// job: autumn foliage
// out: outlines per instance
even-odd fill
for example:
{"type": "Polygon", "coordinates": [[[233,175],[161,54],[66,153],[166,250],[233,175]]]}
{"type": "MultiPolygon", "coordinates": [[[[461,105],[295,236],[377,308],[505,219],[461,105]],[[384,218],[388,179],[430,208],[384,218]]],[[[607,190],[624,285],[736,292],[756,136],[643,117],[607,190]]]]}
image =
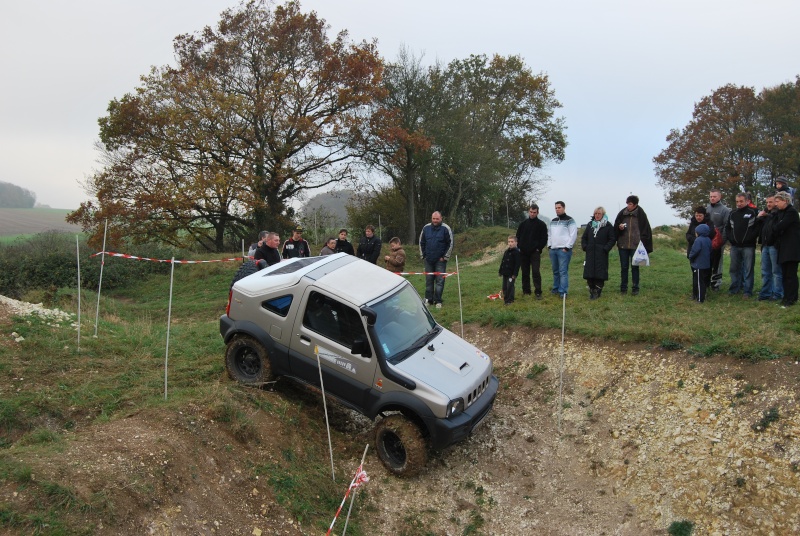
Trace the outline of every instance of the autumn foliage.
{"type": "Polygon", "coordinates": [[[174,42],[177,66],[153,68],[134,92],[110,102],[107,115],[99,120],[103,167],[86,181],[86,190],[98,200],[85,202],[69,219],[94,233],[95,243],[102,234],[104,220],[108,220],[111,244],[125,238],[136,242],[159,241],[178,246],[198,245],[209,250],[222,251],[239,237],[253,236],[258,229],[282,230],[290,226],[293,213],[287,202],[303,191],[322,187],[348,178],[359,152],[356,141],[368,120],[367,108],[383,91],[381,84],[383,65],[373,43],[350,44],[345,31],[329,40],[326,23],[314,13],[302,13],[296,1],[271,8],[266,2],[254,0],[223,12],[215,30],[207,26],[200,34],[178,36],[174,42]]]}
{"type": "Polygon", "coordinates": [[[800,76],[796,81],[765,89],[758,95],[753,88],[726,84],[695,104],[692,120],[682,129],[673,129],[667,137],[668,147],[653,159],[659,186],[664,189],[667,202],[683,215],[688,216],[693,206],[706,202],[709,189],[716,187],[722,189],[725,199],[732,199],[736,192],[752,192],[758,199],[775,187],[775,177],[785,176],[794,184],[800,174],[800,76]]]}

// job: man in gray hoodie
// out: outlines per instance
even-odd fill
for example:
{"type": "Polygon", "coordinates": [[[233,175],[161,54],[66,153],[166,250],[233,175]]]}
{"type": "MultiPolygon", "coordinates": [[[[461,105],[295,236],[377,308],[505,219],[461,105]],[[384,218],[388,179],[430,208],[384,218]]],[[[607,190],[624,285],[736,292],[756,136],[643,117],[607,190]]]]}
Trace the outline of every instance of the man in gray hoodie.
{"type": "Polygon", "coordinates": [[[706,207],[707,217],[714,226],[721,239],[721,244],[717,247],[712,247],[711,264],[711,289],[716,291],[720,289],[722,281],[724,249],[727,238],[724,234],[724,230],[730,215],[731,209],[724,205],[721,192],[717,187],[710,191],[709,198],[710,204],[706,207]]]}

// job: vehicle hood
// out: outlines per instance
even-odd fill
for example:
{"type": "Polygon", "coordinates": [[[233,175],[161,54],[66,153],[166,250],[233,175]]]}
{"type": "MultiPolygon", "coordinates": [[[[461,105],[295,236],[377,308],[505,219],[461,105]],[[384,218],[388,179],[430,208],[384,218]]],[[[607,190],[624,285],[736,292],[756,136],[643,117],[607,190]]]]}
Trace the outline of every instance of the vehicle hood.
{"type": "Polygon", "coordinates": [[[485,353],[446,329],[441,327],[442,331],[430,343],[413,354],[394,367],[401,373],[435,388],[450,397],[454,398],[473,388],[474,384],[479,383],[491,373],[492,367],[491,359],[485,353]]]}

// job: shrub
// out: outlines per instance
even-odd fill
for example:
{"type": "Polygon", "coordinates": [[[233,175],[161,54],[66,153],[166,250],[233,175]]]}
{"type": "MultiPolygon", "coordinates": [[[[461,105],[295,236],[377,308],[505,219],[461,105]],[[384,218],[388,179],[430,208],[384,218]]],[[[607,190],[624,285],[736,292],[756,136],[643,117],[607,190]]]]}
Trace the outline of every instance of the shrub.
{"type": "MultiPolygon", "coordinates": [[[[53,287],[77,287],[77,271],[76,242],[73,234],[49,231],[24,240],[19,240],[7,245],[0,244],[0,294],[20,300],[28,290],[41,288],[45,289],[53,287]]],[[[170,264],[106,257],[103,273],[103,288],[113,288],[120,287],[151,273],[168,273],[170,264]]],[[[81,285],[85,288],[97,288],[100,276],[101,263],[98,257],[90,257],[95,252],[89,248],[85,238],[79,238],[81,274],[81,285]]],[[[136,246],[136,251],[130,253],[143,257],[167,259],[177,254],[174,250],[160,246],[136,246]]]]}

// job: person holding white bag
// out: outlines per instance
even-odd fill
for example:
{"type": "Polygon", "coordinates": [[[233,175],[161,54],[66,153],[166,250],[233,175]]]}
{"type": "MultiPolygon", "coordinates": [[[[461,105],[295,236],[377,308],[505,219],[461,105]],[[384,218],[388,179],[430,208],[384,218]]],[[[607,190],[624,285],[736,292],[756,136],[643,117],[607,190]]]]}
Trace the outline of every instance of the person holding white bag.
{"type": "Polygon", "coordinates": [[[613,224],[617,234],[617,244],[620,258],[621,274],[620,290],[622,294],[626,294],[628,290],[628,281],[629,267],[632,277],[632,295],[638,295],[640,288],[640,275],[639,271],[640,261],[633,263],[640,241],[648,255],[645,265],[649,265],[649,253],[653,252],[652,231],[646,214],[639,204],[639,198],[635,195],[629,195],[626,200],[626,207],[619,212],[613,224]]]}

